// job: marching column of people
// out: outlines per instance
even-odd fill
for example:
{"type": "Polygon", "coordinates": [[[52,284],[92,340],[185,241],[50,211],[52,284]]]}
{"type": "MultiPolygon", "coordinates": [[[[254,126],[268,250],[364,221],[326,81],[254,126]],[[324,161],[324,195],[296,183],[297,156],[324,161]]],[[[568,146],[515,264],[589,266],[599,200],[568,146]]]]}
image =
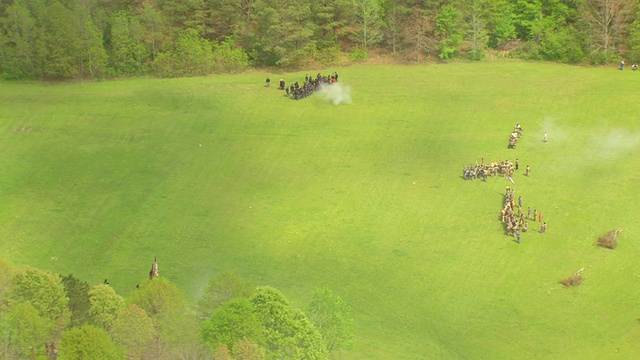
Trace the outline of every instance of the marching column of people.
{"type": "Polygon", "coordinates": [[[508,148],[513,149],[515,149],[517,142],[521,136],[523,131],[522,128],[519,123],[514,127],[514,131],[513,131],[510,136],[508,148]]]}

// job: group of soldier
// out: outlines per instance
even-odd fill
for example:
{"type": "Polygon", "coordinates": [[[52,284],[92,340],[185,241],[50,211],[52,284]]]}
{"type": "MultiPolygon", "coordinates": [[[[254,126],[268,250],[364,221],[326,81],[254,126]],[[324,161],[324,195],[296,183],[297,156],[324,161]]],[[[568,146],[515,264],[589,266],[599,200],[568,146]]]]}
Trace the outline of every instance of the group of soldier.
{"type": "Polygon", "coordinates": [[[504,204],[501,214],[502,221],[507,231],[507,235],[516,236],[519,243],[521,232],[527,232],[528,228],[528,222],[529,216],[525,219],[524,213],[522,210],[522,197],[518,197],[518,203],[517,208],[515,202],[515,190],[510,189],[507,185],[504,204]]]}
{"type": "Polygon", "coordinates": [[[484,158],[482,158],[482,164],[470,165],[463,168],[463,177],[465,180],[480,179],[487,181],[488,177],[500,175],[510,178],[513,174],[518,165],[518,160],[517,160],[514,168],[514,163],[508,160],[498,162],[486,163],[484,162],[484,158]]]}
{"type": "MultiPolygon", "coordinates": [[[[526,211],[526,215],[522,207],[522,196],[518,197],[516,204],[515,191],[507,186],[504,201],[504,205],[501,212],[501,220],[505,228],[507,235],[515,237],[518,243],[520,243],[522,233],[529,231],[529,220],[540,222],[540,233],[546,232],[547,228],[547,223],[542,221],[542,214],[533,209],[533,215],[530,206],[526,211]]],[[[519,168],[519,160],[517,159],[513,162],[509,160],[487,163],[486,164],[483,157],[481,163],[464,167],[462,176],[465,180],[480,179],[487,181],[488,176],[503,176],[514,183],[512,176],[519,168]]],[[[522,133],[522,128],[520,124],[516,124],[510,138],[509,144],[509,148],[515,148],[516,144],[522,133]]],[[[530,176],[531,172],[531,168],[527,164],[524,176],[530,176]]]]}
{"type": "MultiPolygon", "coordinates": [[[[278,89],[281,90],[285,90],[285,95],[292,99],[297,100],[308,97],[315,92],[320,90],[323,86],[332,84],[338,81],[338,73],[334,72],[333,74],[327,75],[317,74],[315,78],[307,74],[302,85],[297,81],[289,86],[287,86],[284,80],[280,78],[278,89]]],[[[270,83],[270,79],[267,77],[265,86],[269,87],[270,83]]]]}
{"type": "Polygon", "coordinates": [[[515,149],[517,142],[520,137],[522,133],[522,128],[519,123],[514,127],[514,131],[513,131],[510,136],[508,148],[513,149],[515,149]]]}
{"type": "Polygon", "coordinates": [[[510,189],[508,185],[506,188],[504,205],[501,214],[502,223],[505,227],[507,235],[513,236],[517,238],[517,242],[520,243],[521,233],[528,231],[528,220],[538,221],[540,224],[540,233],[545,233],[547,229],[547,223],[542,221],[542,213],[535,209],[532,212],[530,207],[527,208],[526,216],[523,207],[523,201],[521,196],[518,197],[516,205],[515,194],[515,189],[510,189]]]}

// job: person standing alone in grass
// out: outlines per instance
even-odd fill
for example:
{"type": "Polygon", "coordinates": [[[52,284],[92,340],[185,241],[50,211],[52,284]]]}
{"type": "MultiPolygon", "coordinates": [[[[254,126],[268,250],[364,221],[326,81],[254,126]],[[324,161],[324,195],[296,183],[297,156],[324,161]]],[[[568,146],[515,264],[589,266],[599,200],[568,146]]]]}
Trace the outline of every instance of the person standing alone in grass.
{"type": "Polygon", "coordinates": [[[526,175],[527,177],[530,176],[530,167],[528,164],[526,167],[525,177],[526,175]]]}
{"type": "Polygon", "coordinates": [[[540,233],[545,233],[547,229],[547,225],[545,221],[542,225],[541,223],[540,233]]]}

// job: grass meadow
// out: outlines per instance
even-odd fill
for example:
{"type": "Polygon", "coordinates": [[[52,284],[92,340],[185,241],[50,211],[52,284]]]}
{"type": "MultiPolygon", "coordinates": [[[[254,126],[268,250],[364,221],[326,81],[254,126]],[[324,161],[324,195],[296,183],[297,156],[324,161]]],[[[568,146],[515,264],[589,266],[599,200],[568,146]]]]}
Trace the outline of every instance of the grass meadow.
{"type": "Polygon", "coordinates": [[[145,276],[157,255],[161,274],[179,286],[194,304],[209,278],[229,269],[257,285],[271,285],[281,290],[296,306],[305,310],[315,287],[328,287],[352,305],[356,326],[355,348],[337,356],[346,359],[621,359],[640,358],[640,243],[640,204],[640,74],[624,70],[519,62],[437,64],[424,66],[370,65],[321,70],[340,73],[340,82],[350,93],[352,103],[333,106],[318,95],[298,101],[289,100],[274,86],[281,77],[289,83],[304,80],[305,72],[278,74],[262,72],[172,80],[144,79],[72,84],[0,83],[0,255],[15,264],[27,264],[101,283],[105,277],[125,298],[145,276]],[[548,233],[539,234],[533,221],[519,244],[505,234],[499,217],[507,184],[548,222],[548,233]],[[462,167],[482,160],[489,162],[519,158],[521,167],[512,179],[461,180],[462,167]],[[594,246],[599,235],[616,228],[624,229],[616,251],[594,246]],[[566,289],[557,282],[584,267],[582,286],[566,289]],[[525,129],[516,149],[507,149],[509,134],[517,122],[525,129]],[[532,176],[524,177],[524,166],[531,165],[532,176]],[[263,87],[267,75],[272,78],[272,88],[263,87]],[[542,142],[544,131],[549,132],[549,143],[542,142]]]}

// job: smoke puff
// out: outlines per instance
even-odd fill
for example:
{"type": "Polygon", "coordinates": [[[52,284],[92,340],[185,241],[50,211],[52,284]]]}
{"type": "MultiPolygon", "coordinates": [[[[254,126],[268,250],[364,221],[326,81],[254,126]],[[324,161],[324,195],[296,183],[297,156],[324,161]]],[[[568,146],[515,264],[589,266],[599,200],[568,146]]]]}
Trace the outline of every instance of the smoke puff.
{"type": "Polygon", "coordinates": [[[318,93],[319,96],[323,98],[325,102],[329,102],[335,106],[342,104],[349,104],[352,102],[351,95],[351,90],[350,86],[339,83],[334,83],[332,84],[323,86],[318,93]]]}
{"type": "Polygon", "coordinates": [[[608,133],[594,137],[593,141],[595,145],[593,150],[596,150],[596,156],[603,157],[611,157],[620,155],[627,151],[634,150],[640,143],[640,134],[627,131],[629,130],[619,129],[611,129],[608,133]]]}

